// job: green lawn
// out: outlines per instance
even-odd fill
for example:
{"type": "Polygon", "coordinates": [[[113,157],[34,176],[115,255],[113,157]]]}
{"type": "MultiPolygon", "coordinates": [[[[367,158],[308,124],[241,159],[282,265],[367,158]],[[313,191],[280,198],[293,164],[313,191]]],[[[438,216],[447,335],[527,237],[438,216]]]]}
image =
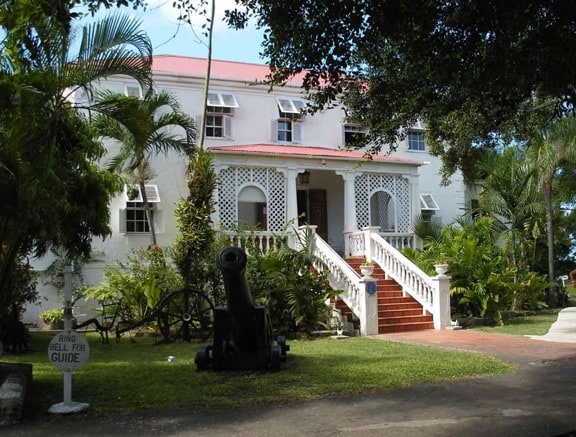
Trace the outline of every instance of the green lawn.
{"type": "Polygon", "coordinates": [[[559,310],[557,309],[539,311],[538,314],[522,317],[518,316],[504,321],[504,325],[491,327],[487,326],[480,326],[472,329],[486,332],[519,335],[545,335],[549,330],[551,325],[556,321],[559,310]]]}
{"type": "MultiPolygon", "coordinates": [[[[73,401],[90,403],[90,413],[119,412],[197,406],[227,409],[258,405],[278,404],[316,399],[328,396],[382,391],[442,380],[513,371],[513,366],[485,355],[437,349],[364,338],[337,340],[326,338],[307,341],[288,341],[291,349],[281,371],[275,373],[251,371],[225,372],[196,372],[194,362],[197,345],[184,343],[155,345],[153,338],[138,338],[135,343],[124,337],[120,342],[103,345],[95,334],[87,334],[91,350],[89,359],[85,366],[73,373],[73,401]],[[175,357],[174,362],[167,362],[169,354],[175,357]]],[[[34,332],[30,352],[22,355],[4,356],[3,361],[33,363],[32,405],[40,417],[53,404],[63,401],[62,374],[48,361],[47,346],[53,334],[34,332]]]]}

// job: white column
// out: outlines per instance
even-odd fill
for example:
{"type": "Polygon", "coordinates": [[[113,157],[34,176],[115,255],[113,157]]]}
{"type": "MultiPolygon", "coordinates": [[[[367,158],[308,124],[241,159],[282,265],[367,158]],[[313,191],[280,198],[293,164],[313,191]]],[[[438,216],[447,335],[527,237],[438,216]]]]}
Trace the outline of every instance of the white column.
{"type": "Polygon", "coordinates": [[[366,261],[371,262],[372,260],[372,244],[371,237],[372,233],[377,234],[379,233],[379,226],[368,226],[361,229],[364,233],[364,254],[366,261]]]}
{"type": "Polygon", "coordinates": [[[344,251],[346,257],[351,253],[350,243],[348,238],[350,233],[357,231],[356,205],[355,200],[355,178],[357,174],[356,172],[342,171],[336,171],[335,173],[343,178],[344,184],[344,197],[343,201],[344,209],[344,251]]]}
{"type": "Polygon", "coordinates": [[[298,226],[298,215],[297,194],[296,181],[298,174],[304,172],[304,169],[296,169],[290,168],[284,173],[286,182],[286,218],[288,223],[292,222],[294,227],[297,228],[298,226]]]}
{"type": "MultiPolygon", "coordinates": [[[[403,175],[409,179],[409,186],[411,193],[411,198],[410,225],[411,226],[414,224],[416,217],[421,214],[420,203],[420,198],[419,179],[418,175],[403,175]]],[[[416,242],[417,238],[413,234],[412,241],[412,248],[415,249],[416,247],[416,242]]]]}
{"type": "Polygon", "coordinates": [[[277,168],[276,170],[282,173],[285,179],[286,195],[286,223],[289,224],[292,230],[289,234],[288,239],[288,244],[290,247],[294,247],[294,242],[292,239],[291,235],[298,227],[298,215],[297,194],[296,181],[298,174],[304,172],[306,169],[286,168],[277,168]]]}
{"type": "Polygon", "coordinates": [[[357,230],[356,208],[355,197],[355,178],[358,173],[345,171],[336,171],[335,173],[343,178],[344,184],[344,232],[353,232],[357,230]]]}

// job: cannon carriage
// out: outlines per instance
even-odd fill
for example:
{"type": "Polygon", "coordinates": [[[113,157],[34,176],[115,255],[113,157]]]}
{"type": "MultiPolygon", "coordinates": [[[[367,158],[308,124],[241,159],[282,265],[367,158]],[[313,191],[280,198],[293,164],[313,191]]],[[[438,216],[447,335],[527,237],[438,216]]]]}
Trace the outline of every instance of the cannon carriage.
{"type": "Polygon", "coordinates": [[[227,247],[220,252],[217,262],[222,274],[226,295],[227,305],[214,308],[214,336],[212,345],[199,347],[196,354],[195,363],[199,371],[211,369],[216,370],[266,369],[275,371],[280,369],[281,362],[286,360],[286,352],[290,349],[283,336],[278,337],[274,345],[273,330],[268,310],[265,306],[254,304],[246,275],[247,256],[243,250],[236,247],[227,247]]]}

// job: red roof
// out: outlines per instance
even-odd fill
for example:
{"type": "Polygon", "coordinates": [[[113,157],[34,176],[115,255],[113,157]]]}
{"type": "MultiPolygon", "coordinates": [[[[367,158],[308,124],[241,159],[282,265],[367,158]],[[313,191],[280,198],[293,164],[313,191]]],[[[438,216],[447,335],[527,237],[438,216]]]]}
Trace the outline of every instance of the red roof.
{"type": "MultiPolygon", "coordinates": [[[[255,155],[278,156],[305,157],[324,158],[344,160],[369,160],[363,152],[357,151],[340,150],[321,147],[315,147],[288,145],[262,144],[254,144],[250,145],[239,145],[217,146],[208,147],[209,151],[220,153],[247,154],[255,155]]],[[[390,155],[372,155],[372,161],[418,165],[423,165],[422,161],[407,158],[388,156],[390,155]]]]}
{"type": "MultiPolygon", "coordinates": [[[[265,80],[267,75],[271,71],[267,65],[228,61],[212,60],[211,73],[212,78],[230,79],[241,80],[250,82],[261,81],[265,80]]],[[[203,77],[206,75],[207,61],[205,58],[201,58],[171,55],[155,55],[153,58],[152,71],[157,72],[174,73],[186,75],[203,77]]],[[[289,83],[300,85],[304,74],[300,74],[291,79],[289,83]]]]}

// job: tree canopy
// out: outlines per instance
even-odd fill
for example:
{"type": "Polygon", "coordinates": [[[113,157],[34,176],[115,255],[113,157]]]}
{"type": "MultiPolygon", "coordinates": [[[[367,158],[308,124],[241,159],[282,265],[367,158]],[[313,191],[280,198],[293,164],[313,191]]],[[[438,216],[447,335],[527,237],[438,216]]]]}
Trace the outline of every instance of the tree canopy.
{"type": "Polygon", "coordinates": [[[430,150],[443,158],[446,175],[459,168],[467,174],[473,173],[473,165],[482,153],[510,137],[523,138],[520,121],[534,98],[547,99],[558,111],[572,110],[575,97],[576,76],[572,67],[576,61],[576,0],[538,0],[515,1],[493,0],[298,0],[282,2],[274,0],[236,0],[237,9],[227,12],[227,21],[238,28],[245,26],[249,18],[254,18],[265,31],[262,54],[272,67],[271,82],[277,84],[298,73],[305,72],[304,86],[317,108],[326,108],[342,95],[350,119],[365,126],[377,152],[385,144],[395,145],[418,118],[427,122],[430,150]]]}

